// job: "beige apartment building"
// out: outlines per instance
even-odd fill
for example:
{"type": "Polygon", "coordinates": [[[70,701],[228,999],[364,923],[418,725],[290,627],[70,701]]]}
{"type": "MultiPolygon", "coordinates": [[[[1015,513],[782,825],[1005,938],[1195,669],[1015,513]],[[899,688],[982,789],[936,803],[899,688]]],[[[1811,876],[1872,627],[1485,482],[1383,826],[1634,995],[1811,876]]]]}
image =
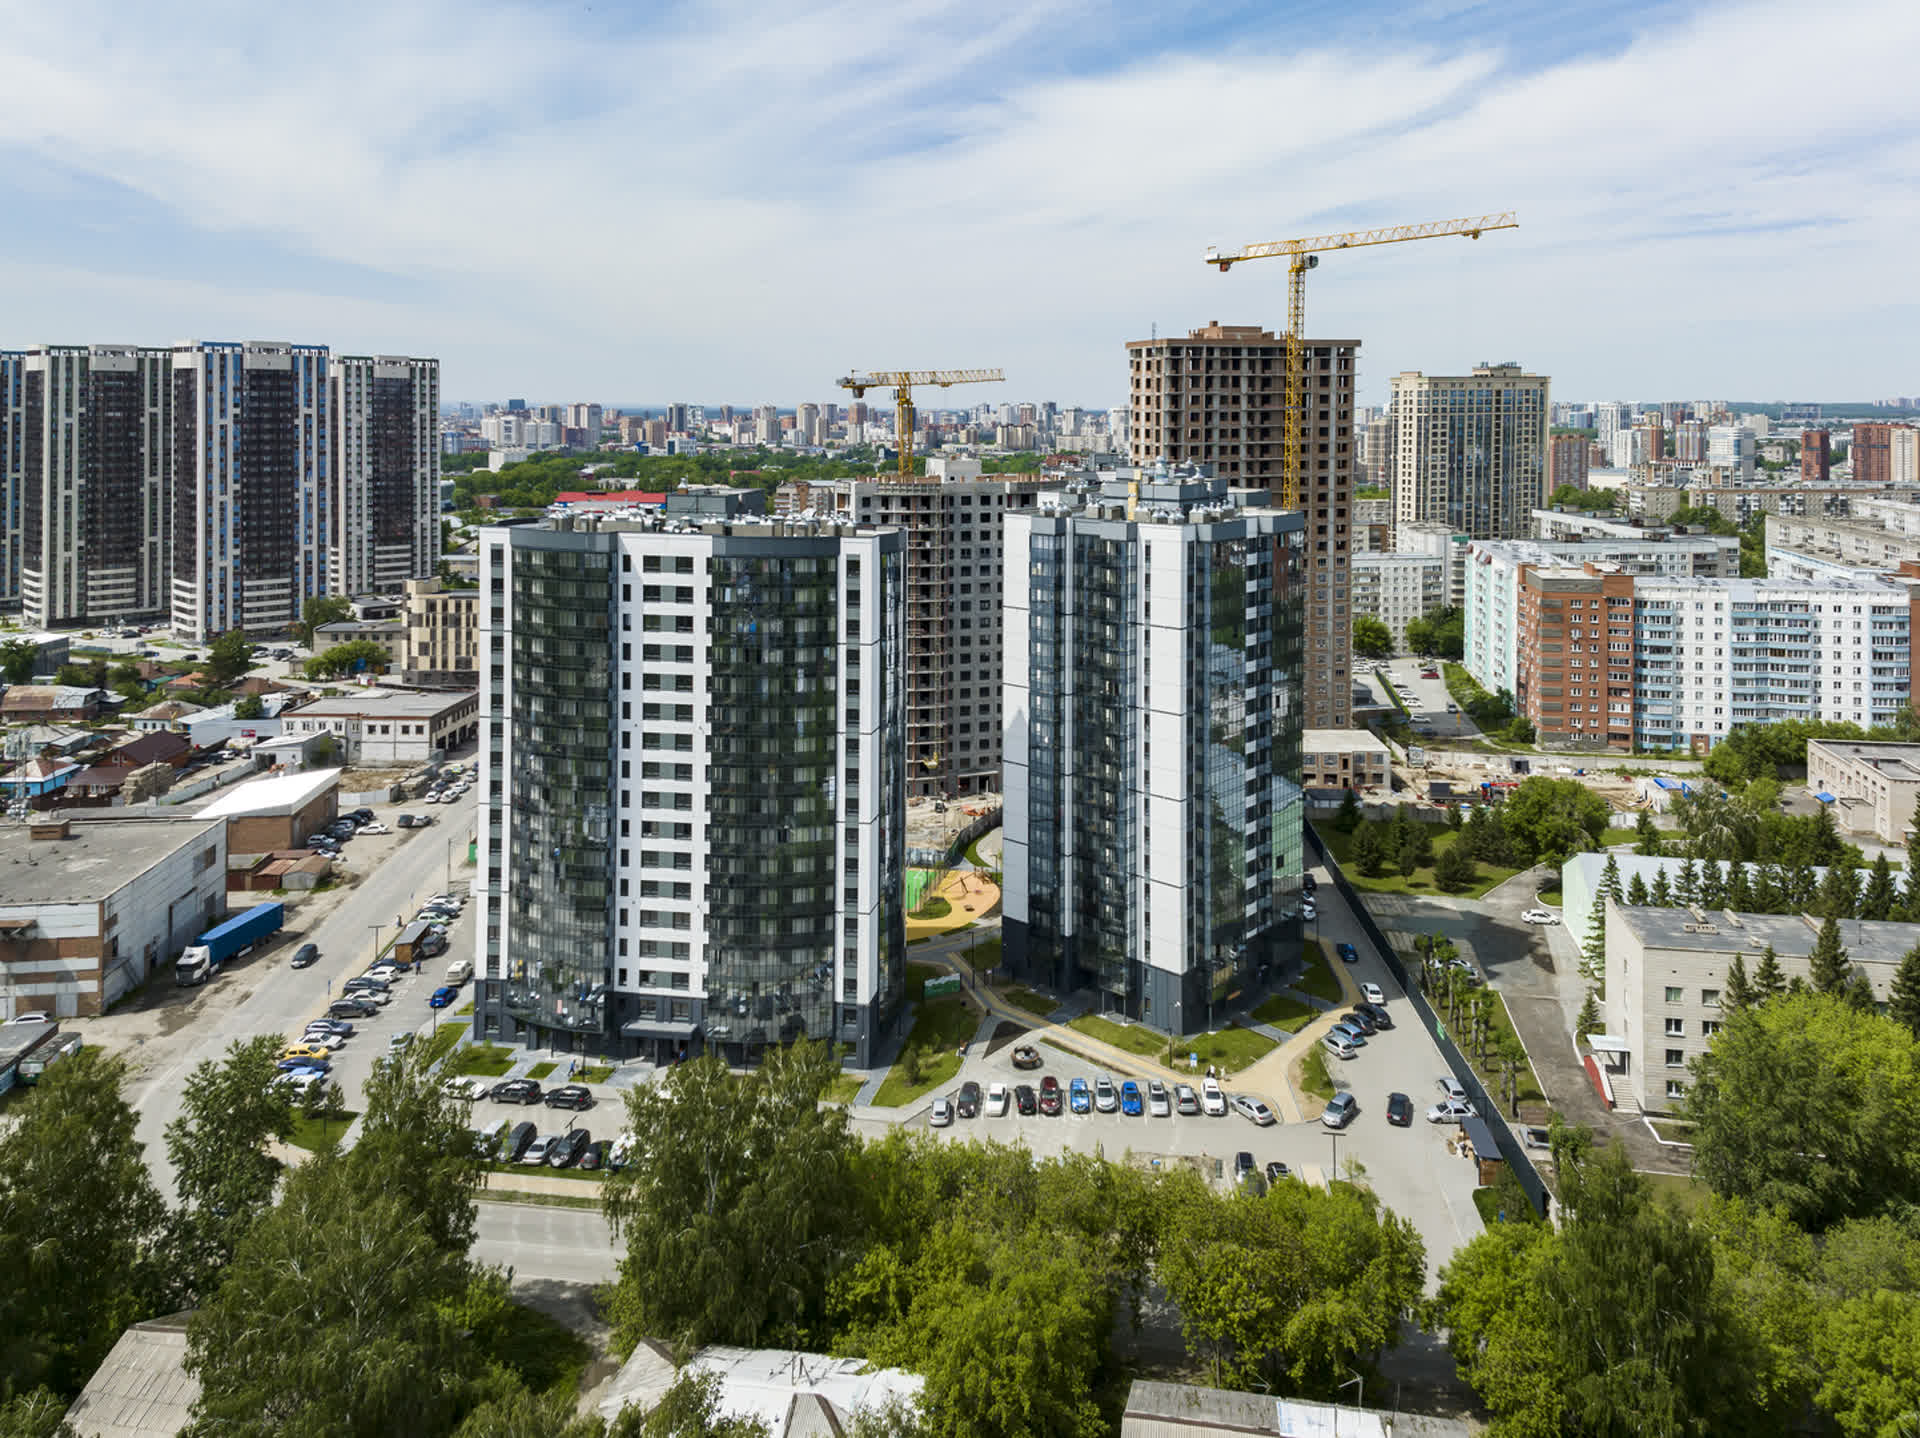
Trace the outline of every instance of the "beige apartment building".
{"type": "MultiPolygon", "coordinates": [[[[1232,486],[1267,488],[1276,507],[1283,501],[1286,340],[1268,329],[1212,322],[1183,336],[1127,342],[1130,372],[1129,447],[1133,463],[1148,467],[1159,461],[1205,464],[1232,486]]],[[[1308,727],[1345,728],[1351,724],[1351,498],[1355,457],[1353,426],[1356,340],[1304,339],[1305,376],[1300,505],[1306,522],[1307,560],[1303,688],[1304,720],[1308,727]]]]}
{"type": "Polygon", "coordinates": [[[1808,740],[1806,789],[1832,805],[1840,828],[1852,832],[1870,832],[1886,843],[1905,844],[1920,795],[1920,744],[1877,743],[1836,740],[1808,740]]]}
{"type": "Polygon", "coordinates": [[[1438,524],[1476,540],[1526,537],[1532,512],[1544,503],[1548,456],[1549,378],[1524,372],[1515,363],[1477,365],[1468,376],[1429,376],[1415,370],[1390,379],[1395,440],[1393,491],[1396,527],[1422,522],[1438,524]]]}
{"type": "Polygon", "coordinates": [[[407,581],[404,652],[401,666],[404,683],[432,687],[473,687],[477,685],[478,589],[445,590],[438,578],[407,581]]]}

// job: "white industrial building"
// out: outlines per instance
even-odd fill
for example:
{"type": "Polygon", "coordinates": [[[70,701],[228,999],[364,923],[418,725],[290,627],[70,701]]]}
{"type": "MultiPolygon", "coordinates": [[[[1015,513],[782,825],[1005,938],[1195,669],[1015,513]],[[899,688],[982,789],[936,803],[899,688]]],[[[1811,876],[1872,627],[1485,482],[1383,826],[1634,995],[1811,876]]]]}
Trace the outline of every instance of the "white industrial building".
{"type": "Polygon", "coordinates": [[[348,764],[421,764],[440,757],[476,736],[479,724],[479,699],[474,691],[395,691],[366,689],[351,690],[339,697],[318,700],[286,712],[278,723],[283,736],[333,735],[338,746],[334,757],[348,764]]]}
{"type": "Polygon", "coordinates": [[[57,1018],[97,1014],[177,957],[188,943],[226,912],[226,826],[220,821],[184,817],[89,816],[0,824],[0,1019],[24,1012],[43,1012],[57,1018]]]}
{"type": "Polygon", "coordinates": [[[769,1044],[804,1038],[849,1043],[863,1066],[902,1009],[905,987],[903,884],[905,786],[901,692],[906,542],[898,530],[802,521],[685,523],[641,516],[562,519],[554,525],[481,531],[481,743],[476,1033],[571,1052],[671,1058],[703,1048],[750,1062],[769,1044]]]}

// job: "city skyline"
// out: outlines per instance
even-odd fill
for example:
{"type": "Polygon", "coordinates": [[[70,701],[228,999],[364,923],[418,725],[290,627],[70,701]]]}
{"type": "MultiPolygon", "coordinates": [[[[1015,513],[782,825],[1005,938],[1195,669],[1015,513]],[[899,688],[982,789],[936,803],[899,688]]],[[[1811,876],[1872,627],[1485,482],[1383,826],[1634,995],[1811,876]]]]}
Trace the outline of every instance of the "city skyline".
{"type": "Polygon", "coordinates": [[[0,63],[0,200],[33,219],[0,247],[13,344],[102,335],[144,345],[209,333],[244,340],[350,328],[374,351],[442,355],[448,395],[716,393],[828,397],[847,366],[1001,364],[1010,383],[968,397],[1054,396],[1098,407],[1124,393],[1123,341],[1208,323],[1283,325],[1284,270],[1255,265],[1222,278],[1199,262],[1205,247],[1513,207],[1523,227],[1473,244],[1412,246],[1328,259],[1311,283],[1307,330],[1364,339],[1357,401],[1382,404],[1390,374],[1512,360],[1553,376],[1562,395],[1715,392],[1816,399],[1910,391],[1898,342],[1906,235],[1915,207],[1909,135],[1920,109],[1898,70],[1920,29],[1907,7],[1864,3],[1812,12],[1765,4],[1573,8],[1227,6],[1165,18],[1054,5],[934,5],[911,14],[738,5],[554,12],[498,3],[305,16],[131,13],[86,5],[18,16],[0,63]],[[1643,305],[1618,303],[1651,287],[1684,303],[1686,343],[1654,342],[1643,305]],[[1849,55],[1850,83],[1778,92],[1812,53],[1849,55]],[[1817,276],[1839,274],[1846,293],[1802,300],[1817,276]]]}

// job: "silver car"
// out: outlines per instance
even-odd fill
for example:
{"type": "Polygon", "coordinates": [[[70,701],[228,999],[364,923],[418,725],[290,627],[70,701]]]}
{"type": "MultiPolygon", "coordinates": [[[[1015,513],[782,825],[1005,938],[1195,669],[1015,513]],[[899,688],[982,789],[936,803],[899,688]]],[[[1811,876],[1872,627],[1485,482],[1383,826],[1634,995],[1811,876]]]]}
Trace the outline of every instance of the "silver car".
{"type": "Polygon", "coordinates": [[[1111,1113],[1118,1110],[1118,1096],[1116,1088],[1109,1076],[1102,1075],[1096,1079],[1094,1087],[1094,1100],[1096,1109],[1100,1112],[1111,1113]]]}

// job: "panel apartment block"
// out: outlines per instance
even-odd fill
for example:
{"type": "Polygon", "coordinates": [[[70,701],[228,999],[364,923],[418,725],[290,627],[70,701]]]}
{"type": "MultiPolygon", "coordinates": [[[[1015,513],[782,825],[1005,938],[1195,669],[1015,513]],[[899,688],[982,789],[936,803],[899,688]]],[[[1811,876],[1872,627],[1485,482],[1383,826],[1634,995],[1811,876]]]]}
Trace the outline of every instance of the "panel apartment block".
{"type": "MultiPolygon", "coordinates": [[[[1223,326],[1216,321],[1181,338],[1127,342],[1130,373],[1129,451],[1134,464],[1203,463],[1235,487],[1267,487],[1275,505],[1282,503],[1286,340],[1255,326],[1223,326]]],[[[1356,340],[1304,340],[1304,413],[1301,440],[1301,497],[1307,540],[1304,699],[1309,726],[1346,728],[1351,722],[1350,511],[1356,448],[1353,431],[1356,340]]]]}
{"type": "Polygon", "coordinates": [[[1517,364],[1479,365],[1465,376],[1429,376],[1415,370],[1391,378],[1395,447],[1393,490],[1396,526],[1422,521],[1443,524],[1474,539],[1518,538],[1528,533],[1530,512],[1543,503],[1548,448],[1549,378],[1523,372],[1517,364]]]}
{"type": "Polygon", "coordinates": [[[845,480],[799,484],[782,497],[788,507],[845,517],[863,525],[898,526],[906,535],[906,674],[905,707],[908,796],[949,798],[1001,791],[1000,687],[1002,662],[1003,516],[1033,508],[1041,495],[1060,490],[1057,481],[980,476],[975,461],[950,462],[968,472],[920,482],[845,480]]]}
{"type": "Polygon", "coordinates": [[[327,348],[267,342],[181,344],[172,352],[172,628],[187,641],[201,644],[232,628],[267,634],[283,632],[298,619],[305,600],[325,591],[329,528],[327,348]]]}
{"type": "Polygon", "coordinates": [[[19,608],[23,534],[22,499],[25,438],[24,431],[24,351],[0,351],[0,612],[19,608]]]}
{"type": "Polygon", "coordinates": [[[331,518],[327,565],[327,588],[334,594],[400,593],[408,580],[431,576],[438,556],[439,370],[438,360],[401,357],[334,356],[329,365],[331,518]]]}
{"type": "Polygon", "coordinates": [[[705,1049],[749,1063],[769,1044],[805,1038],[850,1042],[863,1064],[902,1010],[905,979],[903,880],[905,801],[902,691],[905,541],[901,533],[806,522],[675,524],[657,520],[570,519],[557,528],[486,529],[480,541],[482,818],[478,846],[483,914],[476,938],[476,1033],[571,1052],[671,1058],[705,1049]]]}
{"type": "Polygon", "coordinates": [[[169,356],[166,351],[102,345],[34,347],[21,358],[20,465],[20,593],[25,621],[35,627],[63,627],[159,616],[166,608],[167,457],[170,438],[169,356]]]}
{"type": "Polygon", "coordinates": [[[1249,982],[1298,935],[1302,820],[1299,672],[1307,552],[1299,513],[1233,507],[1223,479],[1165,470],[1135,482],[1111,481],[1085,509],[1051,504],[1006,519],[1010,583],[1006,594],[1004,962],[1015,973],[1063,991],[1086,985],[1099,991],[1101,1005],[1176,1034],[1208,1028],[1224,995],[1249,982]]]}

